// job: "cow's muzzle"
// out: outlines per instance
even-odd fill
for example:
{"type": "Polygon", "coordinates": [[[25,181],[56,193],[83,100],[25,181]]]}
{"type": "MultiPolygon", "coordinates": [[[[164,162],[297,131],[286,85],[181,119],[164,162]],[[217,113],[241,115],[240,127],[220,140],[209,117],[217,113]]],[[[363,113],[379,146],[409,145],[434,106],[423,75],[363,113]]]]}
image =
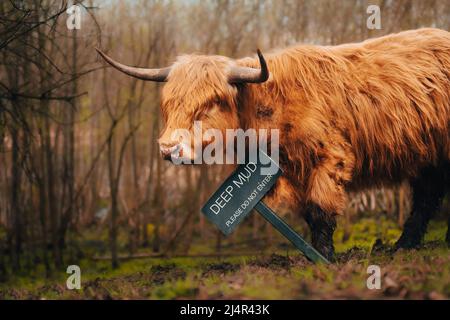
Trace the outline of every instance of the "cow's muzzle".
{"type": "Polygon", "coordinates": [[[164,143],[160,143],[160,153],[164,160],[172,160],[172,158],[177,158],[181,157],[181,144],[175,144],[169,145],[164,143]]]}

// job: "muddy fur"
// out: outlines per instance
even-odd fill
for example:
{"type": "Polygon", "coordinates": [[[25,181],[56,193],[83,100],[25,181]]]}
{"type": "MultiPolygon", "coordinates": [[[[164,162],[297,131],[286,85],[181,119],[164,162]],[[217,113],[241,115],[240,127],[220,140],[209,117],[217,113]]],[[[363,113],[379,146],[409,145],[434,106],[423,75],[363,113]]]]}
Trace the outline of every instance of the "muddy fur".
{"type": "Polygon", "coordinates": [[[447,186],[449,182],[448,177],[450,170],[450,165],[442,167],[428,167],[422,170],[419,176],[413,179],[411,183],[413,194],[412,200],[413,206],[411,214],[405,223],[403,233],[396,244],[396,248],[416,248],[422,243],[429,221],[439,209],[446,192],[447,186]]]}
{"type": "Polygon", "coordinates": [[[334,215],[330,215],[323,211],[320,207],[315,204],[311,204],[307,210],[306,209],[305,219],[311,231],[311,237],[312,245],[320,252],[330,261],[334,261],[334,255],[333,234],[336,228],[336,219],[334,215]]]}

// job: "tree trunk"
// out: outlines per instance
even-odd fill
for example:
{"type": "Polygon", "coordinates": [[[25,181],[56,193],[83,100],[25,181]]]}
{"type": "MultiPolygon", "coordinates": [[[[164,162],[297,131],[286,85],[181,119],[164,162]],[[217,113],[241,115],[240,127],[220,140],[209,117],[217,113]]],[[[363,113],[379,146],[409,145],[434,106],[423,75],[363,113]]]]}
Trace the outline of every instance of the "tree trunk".
{"type": "Polygon", "coordinates": [[[11,186],[11,208],[10,208],[13,224],[12,232],[13,232],[12,242],[13,247],[10,248],[11,255],[13,268],[16,270],[20,270],[21,266],[20,261],[21,250],[22,244],[22,217],[20,201],[20,193],[21,175],[19,156],[19,138],[18,133],[15,129],[12,133],[11,179],[12,179],[11,186]]]}
{"type": "Polygon", "coordinates": [[[117,225],[118,209],[117,188],[115,176],[115,165],[114,167],[115,159],[115,152],[114,133],[112,133],[108,142],[108,172],[110,187],[111,208],[110,217],[110,239],[111,261],[113,270],[119,266],[117,248],[117,225]]]}

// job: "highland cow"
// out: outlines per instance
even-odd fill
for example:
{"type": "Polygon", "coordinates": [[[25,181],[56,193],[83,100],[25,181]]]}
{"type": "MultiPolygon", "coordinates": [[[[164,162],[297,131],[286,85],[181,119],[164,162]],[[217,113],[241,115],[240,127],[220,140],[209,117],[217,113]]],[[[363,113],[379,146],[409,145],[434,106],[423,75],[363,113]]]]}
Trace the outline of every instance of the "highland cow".
{"type": "MultiPolygon", "coordinates": [[[[420,245],[430,218],[440,205],[449,185],[450,173],[450,33],[436,29],[421,29],[398,33],[358,43],[335,46],[298,45],[268,54],[266,58],[258,51],[258,57],[235,60],[221,56],[188,55],[180,56],[171,67],[160,69],[146,69],[125,66],[100,53],[112,66],[129,75],[145,80],[167,82],[162,90],[162,112],[166,124],[159,140],[161,152],[166,158],[173,152],[181,152],[190,145],[181,141],[170,141],[171,132],[176,128],[192,129],[193,120],[202,120],[204,129],[249,128],[280,128],[280,164],[284,173],[267,201],[272,207],[282,202],[290,204],[291,209],[303,215],[311,230],[313,246],[329,259],[333,259],[334,251],[332,236],[336,226],[336,216],[343,214],[347,201],[347,192],[389,184],[396,184],[408,179],[412,187],[413,208],[395,248],[412,248],[420,245]]],[[[450,230],[445,239],[450,244],[450,230]]]]}

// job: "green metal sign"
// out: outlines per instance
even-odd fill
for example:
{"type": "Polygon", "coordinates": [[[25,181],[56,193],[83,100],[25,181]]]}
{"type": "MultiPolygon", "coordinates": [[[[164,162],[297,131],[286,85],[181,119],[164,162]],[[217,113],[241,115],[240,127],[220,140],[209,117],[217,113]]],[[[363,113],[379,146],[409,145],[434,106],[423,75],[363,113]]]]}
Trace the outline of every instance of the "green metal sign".
{"type": "Polygon", "coordinates": [[[203,214],[221,230],[226,235],[232,233],[251,211],[252,209],[256,210],[282,234],[289,240],[313,262],[319,262],[330,263],[267,206],[261,201],[264,196],[273,186],[278,178],[282,173],[280,168],[270,157],[260,150],[257,161],[250,161],[245,164],[241,164],[225,181],[206,203],[202,209],[203,214]],[[270,174],[263,174],[263,168],[267,169],[268,166],[276,169],[270,174]]]}

